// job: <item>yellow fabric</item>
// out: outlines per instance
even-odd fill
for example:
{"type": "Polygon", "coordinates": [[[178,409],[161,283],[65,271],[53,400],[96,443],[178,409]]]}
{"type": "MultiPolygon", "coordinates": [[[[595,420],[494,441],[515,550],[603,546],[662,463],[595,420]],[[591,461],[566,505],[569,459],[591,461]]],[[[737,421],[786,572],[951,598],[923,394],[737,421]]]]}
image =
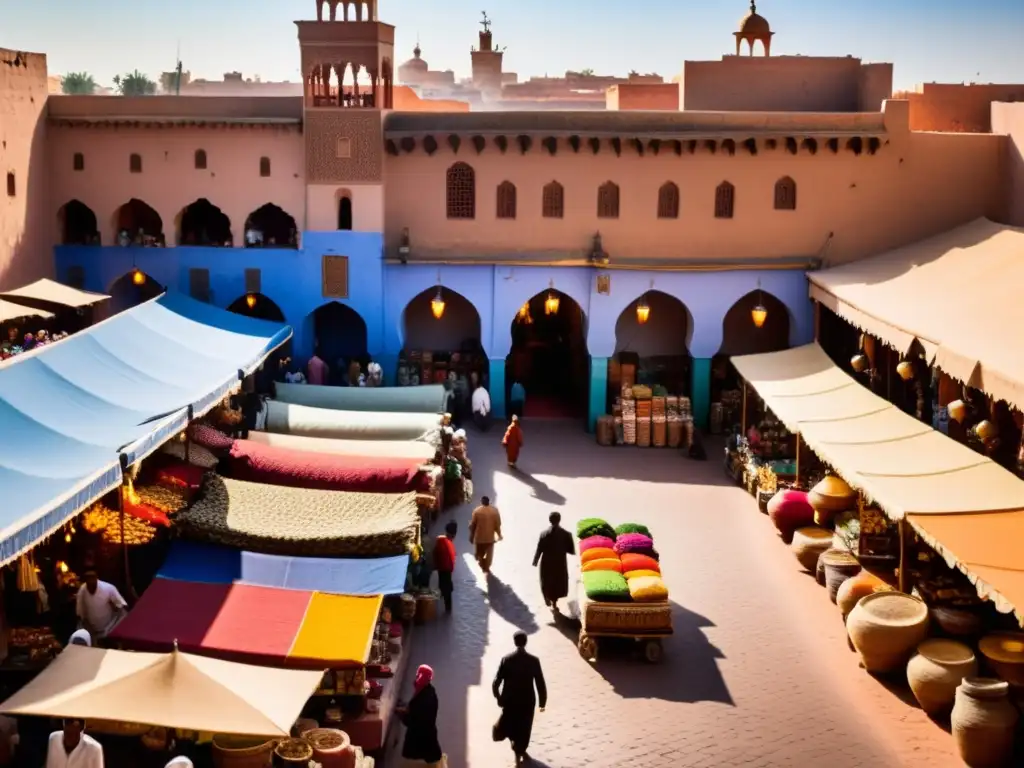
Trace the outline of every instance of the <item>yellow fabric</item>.
{"type": "Polygon", "coordinates": [[[667,600],[668,596],[668,591],[666,586],[660,576],[644,576],[629,580],[628,583],[631,599],[637,602],[650,602],[667,600]]]}
{"type": "Polygon", "coordinates": [[[582,572],[597,571],[613,571],[621,573],[622,569],[621,561],[617,558],[603,558],[594,560],[582,564],[582,572]]]}
{"type": "Polygon", "coordinates": [[[916,338],[938,367],[953,377],[1024,409],[1024,357],[1019,354],[1015,339],[1024,324],[1024,303],[1020,299],[1020,286],[1024,285],[1024,229],[1007,226],[982,218],[939,235],[868,259],[808,274],[812,296],[854,324],[905,353],[916,338]]]}
{"type": "Polygon", "coordinates": [[[660,578],[661,574],[656,571],[647,569],[640,569],[627,572],[624,575],[627,581],[637,578],[646,577],[655,577],[660,578]]]}
{"type": "Polygon", "coordinates": [[[594,547],[583,552],[580,557],[582,563],[587,563],[595,560],[608,558],[611,559],[618,559],[619,555],[611,548],[605,547],[594,547]]]}
{"type": "Polygon", "coordinates": [[[349,664],[363,664],[367,662],[383,598],[379,595],[367,596],[338,595],[318,592],[314,592],[301,626],[288,657],[320,660],[328,667],[349,664]]]}

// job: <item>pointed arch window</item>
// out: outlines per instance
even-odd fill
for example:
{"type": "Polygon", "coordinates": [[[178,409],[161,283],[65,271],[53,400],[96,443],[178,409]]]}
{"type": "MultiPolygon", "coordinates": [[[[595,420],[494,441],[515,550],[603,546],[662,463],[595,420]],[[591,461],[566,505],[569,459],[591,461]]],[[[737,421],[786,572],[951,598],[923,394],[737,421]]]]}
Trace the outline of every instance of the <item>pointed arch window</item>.
{"type": "Polygon", "coordinates": [[[733,218],[734,212],[735,192],[734,187],[729,181],[724,181],[716,188],[715,199],[715,218],[728,219],[733,218]]]}
{"type": "Polygon", "coordinates": [[[680,202],[680,194],[678,186],[674,182],[668,181],[659,188],[658,199],[657,215],[659,219],[677,219],[679,216],[680,202]]]}
{"type": "Polygon", "coordinates": [[[558,181],[552,181],[543,187],[542,206],[542,216],[545,218],[554,218],[561,219],[564,215],[564,188],[558,181]]]}
{"type": "Polygon", "coordinates": [[[447,219],[475,219],[475,170],[465,162],[457,162],[448,168],[446,176],[446,201],[447,219]]]}
{"type": "Polygon", "coordinates": [[[142,160],[141,155],[132,152],[129,159],[130,173],[142,173],[142,160]]]}
{"type": "Polygon", "coordinates": [[[271,177],[271,162],[269,157],[264,156],[259,159],[259,173],[261,177],[271,177]]]}
{"type": "Polygon", "coordinates": [[[774,208],[777,210],[796,210],[797,199],[796,196],[796,182],[791,178],[787,176],[778,180],[775,185],[774,196],[774,208]]]}
{"type": "Polygon", "coordinates": [[[615,183],[608,181],[599,187],[597,203],[597,217],[602,218],[617,219],[619,216],[619,187],[615,183]]]}
{"type": "Polygon", "coordinates": [[[207,169],[207,153],[202,149],[197,149],[194,154],[194,168],[198,170],[203,170],[207,169]]]}
{"type": "Polygon", "coordinates": [[[497,205],[496,216],[500,219],[516,219],[516,188],[514,184],[506,180],[501,183],[497,189],[497,205]]]}
{"type": "Polygon", "coordinates": [[[73,170],[77,172],[78,171],[84,171],[85,167],[85,161],[84,154],[80,152],[73,153],[73,170]]]}

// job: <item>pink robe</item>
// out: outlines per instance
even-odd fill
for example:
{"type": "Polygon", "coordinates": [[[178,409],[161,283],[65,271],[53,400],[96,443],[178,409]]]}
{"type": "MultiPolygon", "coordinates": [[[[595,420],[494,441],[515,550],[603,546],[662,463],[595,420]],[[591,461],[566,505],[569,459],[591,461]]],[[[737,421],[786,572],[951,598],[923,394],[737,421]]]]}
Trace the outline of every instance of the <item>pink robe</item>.
{"type": "Polygon", "coordinates": [[[323,385],[327,384],[329,373],[328,365],[318,356],[314,355],[309,361],[307,367],[307,380],[309,384],[316,385],[323,385]]]}

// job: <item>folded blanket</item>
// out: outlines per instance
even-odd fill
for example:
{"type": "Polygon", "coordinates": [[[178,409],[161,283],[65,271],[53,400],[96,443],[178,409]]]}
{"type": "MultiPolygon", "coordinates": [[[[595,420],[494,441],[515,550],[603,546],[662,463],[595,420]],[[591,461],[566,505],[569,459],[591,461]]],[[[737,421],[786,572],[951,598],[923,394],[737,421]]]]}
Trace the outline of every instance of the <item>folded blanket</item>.
{"type": "Polygon", "coordinates": [[[605,558],[588,561],[582,564],[582,572],[603,571],[613,571],[622,574],[622,565],[620,560],[617,558],[605,558]]]}
{"type": "Polygon", "coordinates": [[[659,576],[644,576],[631,579],[627,583],[631,599],[636,602],[654,602],[663,601],[668,599],[668,591],[666,586],[659,576]]]}
{"type": "Polygon", "coordinates": [[[611,538],[603,536],[590,536],[579,541],[579,550],[581,554],[593,548],[603,548],[612,549],[615,541],[611,538]]]}
{"type": "Polygon", "coordinates": [[[637,569],[639,570],[625,571],[624,575],[628,582],[636,578],[648,576],[660,577],[661,574],[658,571],[646,569],[637,569]]]}
{"type": "Polygon", "coordinates": [[[586,563],[600,559],[612,559],[619,560],[618,554],[611,547],[592,547],[581,553],[580,557],[581,563],[586,563]]]}
{"type": "Polygon", "coordinates": [[[617,537],[613,548],[620,554],[649,550],[653,548],[653,542],[650,537],[639,533],[625,533],[617,537]]]}
{"type": "Polygon", "coordinates": [[[599,601],[628,602],[630,598],[629,587],[624,577],[619,573],[612,571],[591,571],[582,574],[583,586],[586,595],[589,599],[599,601]]]}
{"type": "Polygon", "coordinates": [[[645,554],[633,553],[626,553],[620,556],[624,572],[639,570],[650,570],[660,574],[660,566],[657,560],[645,554]]]}

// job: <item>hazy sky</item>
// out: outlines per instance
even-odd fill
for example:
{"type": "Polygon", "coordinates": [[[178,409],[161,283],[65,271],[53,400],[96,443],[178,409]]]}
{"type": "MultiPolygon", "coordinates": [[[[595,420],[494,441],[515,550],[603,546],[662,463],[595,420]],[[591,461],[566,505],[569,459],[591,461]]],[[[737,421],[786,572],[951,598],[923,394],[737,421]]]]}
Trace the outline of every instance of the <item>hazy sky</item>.
{"type": "MultiPolygon", "coordinates": [[[[669,79],[680,71],[684,59],[712,59],[733,51],[732,33],[748,6],[742,0],[379,0],[379,19],[396,26],[396,60],[408,59],[418,37],[431,69],[453,69],[458,77],[469,75],[469,48],[476,43],[481,9],[492,18],[496,45],[507,46],[505,69],[525,77],[589,68],[598,73],[622,75],[631,70],[657,72],[669,79]]],[[[109,84],[113,76],[137,68],[153,77],[174,67],[179,44],[184,68],[195,76],[218,80],[225,71],[238,71],[267,80],[299,80],[299,56],[293,19],[315,19],[315,0],[1,0],[0,47],[48,53],[50,73],[87,70],[102,84],[109,84]]],[[[774,29],[773,54],[852,55],[870,62],[894,62],[896,89],[930,81],[1024,82],[1024,50],[1019,35],[1024,26],[1024,0],[762,0],[757,7],[774,29]]]]}

